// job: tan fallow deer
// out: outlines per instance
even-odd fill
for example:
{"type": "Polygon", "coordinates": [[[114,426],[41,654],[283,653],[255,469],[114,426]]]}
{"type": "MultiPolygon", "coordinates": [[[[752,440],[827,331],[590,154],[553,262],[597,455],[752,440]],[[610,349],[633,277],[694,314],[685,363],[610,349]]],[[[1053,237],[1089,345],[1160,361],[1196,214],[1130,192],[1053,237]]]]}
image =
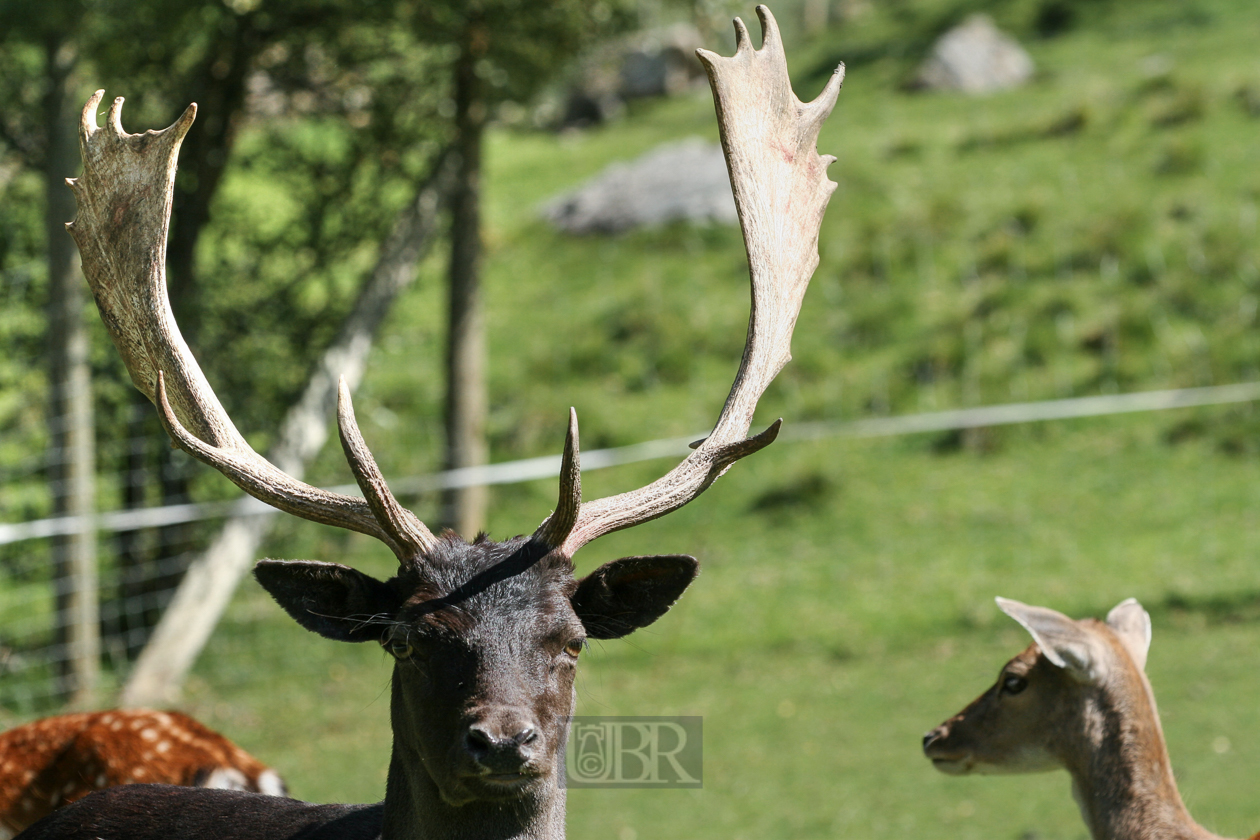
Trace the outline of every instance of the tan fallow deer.
{"type": "Polygon", "coordinates": [[[963,710],[925,735],[922,749],[937,769],[949,774],[1037,772],[1063,768],[1071,774],[1073,793],[1093,840],[1220,840],[1191,819],[1176,786],[1151,688],[1144,672],[1151,636],[1151,618],[1135,599],[1126,600],[1110,611],[1105,622],[1089,619],[1075,621],[1053,610],[998,597],[998,606],[1031,633],[1034,643],[1004,665],[995,684],[963,710]]]}
{"type": "Polygon", "coordinates": [[[180,712],[133,709],[68,714],[36,720],[0,733],[0,840],[6,840],[44,816],[96,790],[127,784],[154,783],[287,795],[286,786],[278,774],[220,734],[180,712]]]}
{"type": "Polygon", "coordinates": [[[383,582],[341,564],[261,560],[255,576],[289,614],[306,628],[334,640],[379,643],[395,659],[391,700],[393,747],[384,801],[376,805],[315,805],[242,793],[134,785],[91,795],[28,829],[28,840],[169,840],[173,838],[428,838],[556,840],[564,835],[563,747],[574,706],[575,667],[587,640],[619,638],[660,618],[698,572],[695,558],[673,555],[622,558],[575,579],[573,555],[598,537],[666,514],[692,501],[739,459],[773,442],[781,423],[748,438],[757,400],[790,357],[790,339],[809,280],[818,263],[817,244],[822,216],[835,186],[825,171],[834,158],[817,154],[817,136],[838,95],[844,72],[839,67],[818,98],[802,104],[791,90],[780,34],[768,10],[758,6],[764,45],[755,50],[745,26],[736,19],[737,48],[733,58],[699,50],[714,90],[719,127],[749,260],[752,300],[746,345],[735,380],[712,432],[675,469],[640,489],[592,501],[581,500],[577,421],[570,409],[556,509],[533,533],[500,542],[433,533],[391,495],[357,427],[348,391],[341,387],[338,414],[342,445],[365,499],[329,493],[285,475],[251,449],[220,405],[186,346],[171,315],[164,280],[164,250],[178,146],[194,120],[192,106],[167,130],[129,136],[120,127],[121,98],[114,101],[103,129],[96,123],[100,92],[87,103],[80,132],[85,174],[72,183],[80,211],[71,226],[101,315],[137,386],[159,407],[165,427],[179,447],[219,470],[248,493],[294,515],[371,535],[393,550],[399,564],[397,575],[383,582]]]}

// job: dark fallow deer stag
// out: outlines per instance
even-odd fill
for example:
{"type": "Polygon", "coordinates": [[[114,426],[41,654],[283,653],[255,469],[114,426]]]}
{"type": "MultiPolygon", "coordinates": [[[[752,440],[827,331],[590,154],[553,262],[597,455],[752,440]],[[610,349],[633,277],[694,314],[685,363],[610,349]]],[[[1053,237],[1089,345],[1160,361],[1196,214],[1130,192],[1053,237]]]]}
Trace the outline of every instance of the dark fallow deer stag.
{"type": "Polygon", "coordinates": [[[1144,672],[1151,636],[1151,618],[1136,600],[1128,599],[1111,610],[1105,621],[1072,619],[1053,610],[998,597],[998,606],[1031,633],[1033,644],[1005,664],[995,684],[963,710],[925,735],[922,749],[937,769],[950,774],[1038,772],[1064,768],[1071,774],[1073,793],[1093,840],[1222,840],[1196,823],[1186,809],[1176,785],[1151,687],[1144,672]]]}
{"type": "Polygon", "coordinates": [[[138,786],[94,794],[29,829],[28,840],[216,838],[561,838],[564,834],[563,746],[574,705],[575,666],[587,639],[616,639],[653,622],[667,611],[697,574],[694,558],[674,555],[622,558],[576,580],[572,558],[578,549],[601,536],[667,514],[694,499],[737,460],[773,442],[780,424],[747,438],[757,399],[790,357],[790,338],[817,256],[820,222],[835,185],[825,173],[833,158],[815,150],[820,127],[834,104],[844,75],[840,67],[817,99],[804,105],[791,90],[780,36],[769,10],[758,6],[764,44],[755,50],[743,24],[736,19],[737,49],[733,58],[699,50],[715,93],[717,115],[750,265],[752,308],[744,355],[714,430],[677,467],[646,487],[594,501],[581,501],[577,417],[570,411],[556,510],[532,534],[499,542],[433,533],[391,495],[356,426],[348,390],[340,388],[338,416],[342,445],[365,499],[325,492],[284,474],[249,448],[215,397],[172,320],[165,289],[163,257],[177,150],[196,113],[192,106],[168,129],[134,136],[122,132],[120,99],[113,101],[106,129],[96,125],[97,93],[84,109],[81,136],[85,173],[72,183],[80,213],[71,225],[97,305],[136,386],[158,405],[166,428],[179,447],[219,470],[248,493],[294,515],[375,536],[395,552],[398,574],[384,583],[340,564],[262,560],[254,571],[261,584],[300,625],[333,640],[380,643],[395,659],[390,708],[394,739],[385,799],[375,806],[313,805],[231,792],[138,786]]]}

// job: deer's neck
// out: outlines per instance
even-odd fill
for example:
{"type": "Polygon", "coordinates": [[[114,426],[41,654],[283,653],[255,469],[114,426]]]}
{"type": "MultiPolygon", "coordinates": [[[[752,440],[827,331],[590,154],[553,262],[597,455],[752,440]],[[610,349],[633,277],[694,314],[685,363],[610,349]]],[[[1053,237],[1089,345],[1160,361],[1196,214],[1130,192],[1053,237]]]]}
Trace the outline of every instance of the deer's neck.
{"type": "Polygon", "coordinates": [[[382,840],[564,840],[565,791],[553,777],[533,795],[519,799],[500,801],[477,801],[454,807],[443,800],[417,753],[396,741],[393,750],[387,784],[382,840]]]}
{"type": "Polygon", "coordinates": [[[1073,794],[1094,840],[1221,840],[1197,824],[1188,813],[1177,790],[1152,694],[1144,678],[1127,692],[1101,692],[1086,704],[1079,747],[1064,761],[1073,778],[1073,794]]]}
{"type": "Polygon", "coordinates": [[[396,671],[391,688],[391,719],[394,738],[384,809],[382,840],[564,840],[565,792],[558,774],[564,772],[563,761],[557,762],[550,776],[523,796],[501,800],[474,800],[457,806],[445,800],[426,763],[421,745],[427,727],[438,726],[426,720],[424,711],[412,704],[404,682],[396,671]]]}

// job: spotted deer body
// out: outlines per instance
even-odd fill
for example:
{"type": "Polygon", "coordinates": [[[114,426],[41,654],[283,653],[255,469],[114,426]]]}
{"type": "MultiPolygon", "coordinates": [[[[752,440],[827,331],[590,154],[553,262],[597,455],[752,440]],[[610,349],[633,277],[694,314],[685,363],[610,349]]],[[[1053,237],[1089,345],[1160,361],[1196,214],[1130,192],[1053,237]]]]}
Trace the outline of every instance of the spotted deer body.
{"type": "Polygon", "coordinates": [[[582,500],[577,415],[570,409],[555,509],[532,534],[503,541],[433,533],[391,494],[359,430],[345,382],[339,387],[338,421],[343,448],[363,498],[320,490],[286,474],[252,449],[223,409],[178,331],[166,294],[164,252],[178,148],[195,117],[195,105],[166,130],[131,136],[121,129],[121,97],[110,107],[105,128],[96,123],[102,91],[87,103],[80,128],[85,174],[72,182],[80,212],[71,226],[101,316],[137,387],[153,401],[173,442],[259,499],[297,516],[374,536],[395,554],[399,571],[384,582],[336,563],[263,560],[254,569],[258,581],[298,623],[329,639],[380,644],[394,659],[390,709],[394,740],[384,802],[376,806],[303,806],[228,793],[162,788],[96,793],[31,828],[28,840],[169,840],[171,836],[228,838],[315,837],[458,840],[558,840],[564,836],[563,749],[572,712],[577,661],[588,640],[620,638],[661,618],[698,573],[695,558],[672,554],[621,558],[576,578],[573,557],[580,548],[603,535],[668,514],[699,496],[735,462],[773,442],[781,422],[748,437],[758,399],[790,357],[790,338],[815,267],[821,218],[835,186],[825,173],[834,158],[817,154],[817,136],[840,91],[842,66],[815,100],[803,104],[792,91],[778,28],[768,10],[758,6],[764,37],[759,50],[738,18],[736,53],[730,58],[699,50],[714,92],[719,127],[748,258],[752,303],[744,353],[727,399],[710,434],[678,465],[649,485],[614,496],[582,500]]]}
{"type": "Polygon", "coordinates": [[[923,750],[938,770],[951,774],[1039,772],[1063,768],[1071,774],[1073,794],[1093,840],[1221,840],[1192,819],[1178,792],[1151,687],[1144,672],[1151,636],[1150,617],[1133,598],[1112,609],[1105,622],[1089,619],[1075,621],[1053,610],[998,598],[999,607],[1028,630],[1035,642],[1004,666],[996,683],[966,708],[925,735],[923,750]]]}
{"type": "Polygon", "coordinates": [[[223,736],[182,713],[141,710],[116,710],[70,714],[38,720],[0,733],[0,838],[10,837],[55,810],[96,790],[137,783],[158,783],[195,787],[239,790],[281,796],[287,795],[281,776],[223,736]]]}

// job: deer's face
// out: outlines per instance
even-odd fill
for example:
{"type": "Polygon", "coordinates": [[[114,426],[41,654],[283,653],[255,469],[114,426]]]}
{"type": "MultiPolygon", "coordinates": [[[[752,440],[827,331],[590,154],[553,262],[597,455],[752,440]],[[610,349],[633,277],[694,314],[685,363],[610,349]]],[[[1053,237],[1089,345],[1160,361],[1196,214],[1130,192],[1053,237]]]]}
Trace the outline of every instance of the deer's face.
{"type": "Polygon", "coordinates": [[[625,558],[605,565],[582,580],[574,579],[571,561],[524,537],[498,544],[484,539],[471,544],[448,536],[443,552],[383,583],[344,566],[323,563],[263,561],[256,570],[257,578],[300,624],[332,639],[379,642],[395,660],[392,706],[395,749],[413,753],[444,800],[453,805],[527,796],[561,773],[568,720],[573,711],[576,667],[588,639],[618,638],[657,619],[678,599],[697,571],[695,559],[678,556],[625,558]]]}
{"type": "Polygon", "coordinates": [[[1055,769],[1062,766],[1050,749],[1057,730],[1057,721],[1066,707],[1064,693],[1072,691],[1071,678],[1045,658],[1034,644],[1005,664],[995,684],[957,714],[926,734],[923,745],[924,752],[938,770],[950,774],[1035,772],[1055,769]]]}
{"type": "Polygon", "coordinates": [[[924,736],[924,753],[940,771],[954,774],[1035,772],[1063,767],[1078,768],[1089,762],[1103,733],[1115,727],[1114,716],[1154,718],[1153,699],[1143,673],[1151,637],[1150,617],[1135,599],[1127,599],[1111,610],[1105,623],[1090,619],[1075,621],[1053,610],[998,597],[998,606],[1030,632],[1035,642],[1004,666],[995,685],[961,711],[924,736]]]}

